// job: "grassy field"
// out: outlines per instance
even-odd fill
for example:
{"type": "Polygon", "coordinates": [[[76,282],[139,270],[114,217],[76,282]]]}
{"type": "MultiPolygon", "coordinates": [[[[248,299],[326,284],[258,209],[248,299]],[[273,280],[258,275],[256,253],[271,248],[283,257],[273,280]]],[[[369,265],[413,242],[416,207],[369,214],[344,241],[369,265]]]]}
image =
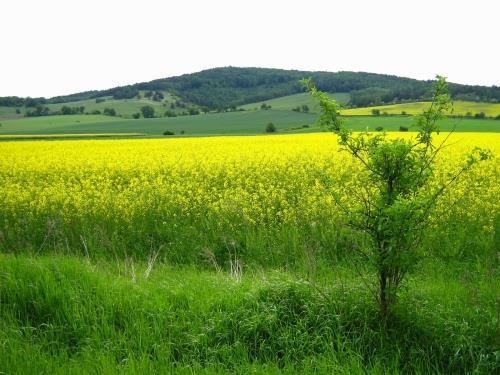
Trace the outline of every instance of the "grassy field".
{"type": "MultiPolygon", "coordinates": [[[[132,118],[132,114],[139,113],[142,107],[147,105],[153,107],[157,116],[163,116],[166,110],[170,110],[176,113],[182,113],[188,109],[178,107],[171,109],[170,105],[178,100],[179,98],[167,92],[162,92],[165,98],[160,102],[151,100],[144,97],[144,91],[140,91],[141,99],[134,98],[130,99],[121,99],[117,100],[110,97],[103,97],[98,99],[105,101],[97,103],[95,99],[84,100],[65,103],[49,104],[44,105],[52,111],[56,111],[60,110],[62,106],[77,107],[84,106],[86,114],[97,110],[102,113],[105,108],[112,108],[116,110],[117,115],[126,118],[132,118]]],[[[29,108],[19,107],[21,114],[16,114],[16,108],[12,107],[0,107],[0,122],[6,120],[18,118],[23,118],[25,113],[29,108]]],[[[189,104],[187,107],[192,108],[198,108],[198,106],[189,104]]]]}
{"type": "MultiPolygon", "coordinates": [[[[473,169],[440,200],[419,249],[422,261],[407,280],[390,329],[382,326],[375,303],[364,283],[375,283],[373,272],[353,250],[367,245],[366,239],[346,227],[344,211],[336,208],[331,195],[338,193],[348,200],[350,192],[338,188],[355,184],[360,165],[339,151],[333,134],[305,134],[300,135],[123,140],[26,141],[2,143],[0,158],[0,371],[8,373],[227,373],[351,374],[356,373],[496,373],[500,368],[498,353],[499,211],[498,160],[493,158],[473,169]]],[[[498,134],[454,134],[438,162],[438,172],[431,184],[439,184],[443,174],[456,169],[466,153],[475,146],[487,147],[498,157],[500,141],[498,134]]],[[[396,133],[391,136],[409,137],[410,133],[396,133]]]]}
{"type": "MultiPolygon", "coordinates": [[[[366,115],[372,115],[372,109],[378,109],[382,113],[386,112],[387,114],[400,115],[403,111],[410,115],[414,115],[420,113],[429,106],[430,102],[417,102],[413,103],[408,103],[379,106],[348,109],[344,110],[342,113],[347,116],[366,115]]],[[[500,115],[500,103],[485,103],[461,101],[455,101],[453,104],[453,114],[458,115],[465,115],[469,113],[472,115],[482,112],[489,117],[495,117],[500,115]]]]}
{"type": "MultiPolygon", "coordinates": [[[[80,115],[70,116],[52,116],[2,121],[0,132],[1,136],[30,135],[85,134],[107,134],[130,133],[156,137],[161,136],[165,130],[173,131],[177,135],[183,134],[187,136],[233,134],[260,134],[264,133],[266,125],[270,122],[274,123],[279,133],[296,133],[322,131],[316,124],[316,115],[282,110],[259,110],[250,111],[175,117],[175,118],[141,119],[137,120],[106,116],[80,115]]],[[[399,131],[401,125],[407,127],[412,131],[415,120],[410,116],[351,116],[346,118],[347,124],[353,129],[359,131],[369,130],[374,131],[378,126],[387,131],[399,131]]],[[[454,129],[460,132],[500,132],[500,121],[496,120],[457,119],[450,118],[442,121],[441,128],[445,132],[454,129]]]]}
{"type": "MultiPolygon", "coordinates": [[[[310,94],[306,93],[299,93],[292,95],[286,96],[268,100],[256,103],[247,104],[240,107],[249,110],[253,110],[260,109],[261,104],[265,102],[266,104],[271,106],[272,109],[283,110],[291,110],[297,106],[308,105],[311,112],[319,112],[319,107],[316,100],[312,98],[310,94]]],[[[350,95],[349,93],[333,93],[329,95],[340,103],[345,104],[349,101],[350,95]]]]}

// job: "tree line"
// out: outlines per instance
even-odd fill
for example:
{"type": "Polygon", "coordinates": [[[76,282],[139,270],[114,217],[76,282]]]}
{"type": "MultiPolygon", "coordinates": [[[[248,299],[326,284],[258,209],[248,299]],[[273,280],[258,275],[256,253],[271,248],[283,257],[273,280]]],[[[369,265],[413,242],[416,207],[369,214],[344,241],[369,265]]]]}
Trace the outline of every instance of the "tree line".
{"type": "MultiPolygon", "coordinates": [[[[33,107],[50,103],[64,103],[79,100],[85,100],[108,96],[118,99],[129,99],[139,96],[141,91],[146,91],[152,100],[161,100],[162,91],[168,91],[185,101],[213,110],[268,100],[277,97],[289,95],[304,91],[298,82],[305,77],[311,78],[319,90],[330,92],[346,92],[351,94],[350,106],[355,107],[432,99],[432,82],[381,74],[358,72],[315,72],[273,69],[224,67],[205,70],[200,72],[98,91],[90,91],[48,99],[42,98],[32,98],[6,97],[0,98],[0,106],[18,107],[22,106],[33,107]]],[[[452,98],[456,100],[466,100],[488,102],[500,102],[500,87],[475,86],[450,83],[448,87],[452,98]]]]}

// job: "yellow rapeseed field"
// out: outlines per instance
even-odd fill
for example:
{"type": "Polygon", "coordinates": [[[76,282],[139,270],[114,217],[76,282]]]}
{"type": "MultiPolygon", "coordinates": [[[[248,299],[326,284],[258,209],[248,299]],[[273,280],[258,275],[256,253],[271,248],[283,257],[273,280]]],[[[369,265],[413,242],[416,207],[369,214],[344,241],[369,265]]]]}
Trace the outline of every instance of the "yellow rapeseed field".
{"type": "MultiPolygon", "coordinates": [[[[355,189],[358,166],[348,154],[339,152],[335,135],[328,133],[321,134],[133,140],[24,141],[0,143],[0,244],[4,238],[23,237],[29,243],[37,230],[39,242],[44,242],[56,232],[75,231],[99,224],[100,230],[105,232],[108,226],[118,226],[124,234],[128,231],[159,232],[163,226],[184,226],[187,218],[198,225],[197,230],[203,231],[203,222],[208,221],[222,227],[241,227],[295,225],[331,222],[341,216],[332,199],[331,192],[340,188],[355,189]]],[[[500,192],[498,161],[497,157],[478,165],[440,201],[436,216],[445,217],[453,206],[454,214],[481,221],[486,230],[490,230],[498,213],[500,192]]],[[[500,135],[483,133],[456,133],[449,139],[450,147],[446,148],[439,159],[435,183],[457,168],[467,152],[475,146],[487,147],[497,156],[500,150],[500,135]]],[[[407,133],[392,136],[412,136],[407,133]]]]}

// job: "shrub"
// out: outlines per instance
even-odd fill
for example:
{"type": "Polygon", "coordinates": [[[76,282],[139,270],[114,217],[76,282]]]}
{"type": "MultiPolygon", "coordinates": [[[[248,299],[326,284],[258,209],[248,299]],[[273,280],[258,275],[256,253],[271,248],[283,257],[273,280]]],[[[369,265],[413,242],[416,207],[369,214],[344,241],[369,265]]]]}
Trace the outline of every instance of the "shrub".
{"type": "Polygon", "coordinates": [[[167,130],[163,132],[163,135],[175,135],[175,133],[173,131],[167,130]]]}
{"type": "Polygon", "coordinates": [[[106,107],[105,109],[104,107],[103,114],[105,115],[112,116],[116,116],[116,110],[114,108],[110,108],[106,107]]]}
{"type": "Polygon", "coordinates": [[[141,107],[141,112],[144,118],[153,118],[155,115],[155,111],[153,107],[148,105],[146,106],[141,107]]]}
{"type": "Polygon", "coordinates": [[[381,113],[379,109],[375,109],[375,108],[371,110],[372,115],[375,116],[380,116],[381,113]]]}
{"type": "Polygon", "coordinates": [[[177,117],[177,115],[174,111],[170,110],[168,110],[164,112],[164,116],[167,117],[177,117]]]}
{"type": "Polygon", "coordinates": [[[140,117],[140,113],[135,113],[131,116],[135,119],[139,119],[140,117]]]}
{"type": "Polygon", "coordinates": [[[379,126],[374,129],[379,132],[383,131],[383,127],[381,126],[379,126]]]}
{"type": "Polygon", "coordinates": [[[267,124],[266,129],[265,128],[266,133],[275,133],[277,130],[275,126],[272,122],[271,122],[267,124]]]}
{"type": "Polygon", "coordinates": [[[404,126],[400,126],[399,129],[400,132],[406,132],[410,129],[408,127],[404,126]]]}

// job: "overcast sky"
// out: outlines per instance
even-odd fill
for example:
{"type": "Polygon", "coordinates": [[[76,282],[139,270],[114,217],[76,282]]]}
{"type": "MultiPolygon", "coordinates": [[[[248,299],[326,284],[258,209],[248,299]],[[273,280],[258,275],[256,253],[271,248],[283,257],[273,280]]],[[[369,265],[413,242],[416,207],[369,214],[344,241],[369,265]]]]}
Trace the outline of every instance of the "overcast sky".
{"type": "Polygon", "coordinates": [[[94,89],[102,89],[224,66],[245,66],[328,71],[350,70],[392,74],[422,79],[431,79],[437,74],[446,75],[452,82],[487,85],[500,85],[500,0],[453,1],[425,0],[340,0],[277,1],[209,0],[201,1],[183,0],[171,1],[149,0],[0,0],[0,96],[52,96],[94,89]]]}

